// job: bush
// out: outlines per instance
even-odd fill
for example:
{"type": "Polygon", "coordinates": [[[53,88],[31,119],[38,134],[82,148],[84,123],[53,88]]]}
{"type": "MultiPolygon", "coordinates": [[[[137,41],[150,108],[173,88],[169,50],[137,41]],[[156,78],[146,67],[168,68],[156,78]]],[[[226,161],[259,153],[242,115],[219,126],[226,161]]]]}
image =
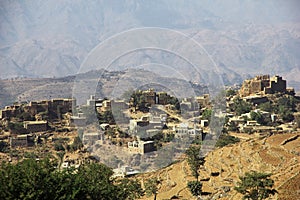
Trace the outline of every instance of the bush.
{"type": "Polygon", "coordinates": [[[61,140],[57,140],[54,144],[54,149],[57,151],[65,151],[65,149],[63,145],[63,141],[61,140]]]}
{"type": "Polygon", "coordinates": [[[198,181],[189,181],[187,185],[187,186],[192,194],[193,196],[197,196],[201,195],[202,191],[202,183],[198,181]]]}
{"type": "Polygon", "coordinates": [[[231,97],[235,95],[236,95],[237,91],[236,91],[232,89],[228,89],[227,91],[226,89],[226,97],[231,97]]]}
{"type": "Polygon", "coordinates": [[[8,145],[9,146],[7,142],[3,141],[0,141],[0,152],[6,153],[8,149],[8,145]]]}
{"type": "Polygon", "coordinates": [[[237,99],[234,99],[233,103],[234,101],[234,103],[232,107],[232,111],[233,111],[238,115],[240,115],[251,111],[252,107],[250,103],[246,102],[243,100],[239,98],[235,98],[237,99]]]}
{"type": "Polygon", "coordinates": [[[241,177],[240,178],[240,182],[238,182],[238,186],[234,188],[236,191],[244,195],[244,199],[253,199],[251,200],[265,199],[269,197],[270,195],[274,195],[277,191],[274,189],[272,189],[274,182],[272,179],[270,179],[271,174],[262,173],[260,172],[253,171],[251,172],[246,172],[245,176],[241,177]]]}
{"type": "Polygon", "coordinates": [[[233,136],[223,134],[221,135],[220,136],[216,143],[216,147],[223,147],[229,144],[234,144],[240,141],[240,139],[233,136]]]}

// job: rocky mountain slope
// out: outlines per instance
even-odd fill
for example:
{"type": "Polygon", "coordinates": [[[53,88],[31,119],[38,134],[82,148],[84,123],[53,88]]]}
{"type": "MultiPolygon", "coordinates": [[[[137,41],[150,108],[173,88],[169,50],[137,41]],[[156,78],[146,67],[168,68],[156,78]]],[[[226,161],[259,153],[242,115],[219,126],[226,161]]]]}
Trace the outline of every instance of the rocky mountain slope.
{"type": "Polygon", "coordinates": [[[133,90],[154,88],[158,91],[166,91],[170,94],[174,94],[178,97],[182,97],[200,95],[208,92],[206,85],[196,85],[191,83],[184,79],[164,77],[159,74],[141,69],[135,69],[137,70],[115,71],[111,72],[102,70],[95,70],[79,74],[72,76],[68,76],[60,78],[19,78],[0,80],[0,108],[15,102],[28,102],[36,100],[40,100],[56,98],[76,98],[78,104],[86,103],[86,101],[91,95],[95,95],[98,98],[103,98],[116,99],[121,97],[123,93],[129,90],[133,90]]]}
{"type": "MultiPolygon", "coordinates": [[[[243,139],[240,143],[224,147],[210,152],[206,158],[204,166],[200,168],[200,178],[203,185],[203,191],[206,195],[202,196],[208,199],[242,199],[242,196],[235,191],[234,187],[239,180],[239,176],[243,176],[245,172],[253,170],[274,174],[270,177],[275,181],[275,188],[279,193],[272,199],[292,200],[297,199],[300,191],[299,183],[300,179],[300,158],[299,154],[300,148],[300,139],[299,134],[286,134],[272,135],[271,137],[263,138],[239,134],[243,139]]],[[[186,187],[187,182],[194,179],[191,175],[188,164],[184,161],[172,165],[156,172],[139,175],[138,177],[142,182],[151,177],[157,177],[161,182],[158,193],[157,199],[169,199],[173,196],[177,196],[180,199],[194,199],[186,187]]],[[[151,199],[154,197],[146,197],[142,199],[151,199]]]]}
{"type": "MultiPolygon", "coordinates": [[[[80,0],[73,1],[66,0],[62,1],[0,1],[0,68],[1,72],[0,78],[20,77],[60,77],[77,73],[83,60],[98,43],[113,35],[132,28],[149,27],[158,27],[169,28],[181,31],[199,42],[207,51],[226,76],[223,78],[232,83],[251,74],[263,73],[280,74],[285,76],[291,81],[299,82],[299,50],[300,45],[299,16],[297,10],[298,2],[294,0],[276,2],[272,1],[242,1],[232,0],[224,2],[220,1],[211,2],[207,0],[199,2],[195,1],[172,1],[168,0],[158,1],[138,1],[132,0],[120,1],[91,1],[87,2],[80,0]]],[[[122,64],[131,66],[133,64],[157,61],[152,55],[146,52],[140,55],[131,56],[122,64]]],[[[162,56],[158,61],[163,62],[166,58],[162,56]]]]}

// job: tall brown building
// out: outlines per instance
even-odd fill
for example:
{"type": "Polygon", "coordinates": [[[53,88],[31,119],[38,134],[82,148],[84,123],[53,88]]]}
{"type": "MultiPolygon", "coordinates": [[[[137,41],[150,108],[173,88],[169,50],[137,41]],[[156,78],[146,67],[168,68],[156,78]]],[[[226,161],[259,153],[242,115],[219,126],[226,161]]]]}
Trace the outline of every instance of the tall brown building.
{"type": "Polygon", "coordinates": [[[286,80],[284,80],[279,76],[275,76],[271,77],[268,75],[259,75],[252,79],[245,80],[239,92],[240,96],[244,97],[256,94],[271,94],[279,92],[282,93],[286,93],[286,80]]]}

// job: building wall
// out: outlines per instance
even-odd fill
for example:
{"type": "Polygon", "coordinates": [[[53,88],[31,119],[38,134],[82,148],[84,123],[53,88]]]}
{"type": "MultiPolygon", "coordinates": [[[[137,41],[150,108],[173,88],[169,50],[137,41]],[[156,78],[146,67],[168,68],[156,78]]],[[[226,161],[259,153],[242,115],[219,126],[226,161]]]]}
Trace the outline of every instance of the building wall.
{"type": "Polygon", "coordinates": [[[264,75],[260,76],[256,76],[255,78],[249,80],[245,80],[243,83],[241,88],[239,92],[241,97],[245,97],[250,95],[253,94],[261,93],[262,94],[270,94],[278,92],[282,92],[285,93],[286,91],[286,80],[283,80],[282,77],[278,76],[271,77],[271,79],[269,75],[264,75]]]}
{"type": "Polygon", "coordinates": [[[151,152],[155,150],[154,143],[153,141],[143,142],[145,141],[134,141],[132,142],[128,142],[128,151],[132,152],[133,153],[138,153],[142,154],[151,152]]]}
{"type": "Polygon", "coordinates": [[[15,117],[20,114],[21,114],[21,111],[18,106],[7,106],[5,109],[1,110],[0,118],[10,118],[15,117]]]}
{"type": "Polygon", "coordinates": [[[143,153],[147,153],[151,152],[155,150],[154,145],[154,143],[152,142],[150,143],[146,143],[142,144],[142,151],[143,153]]]}
{"type": "Polygon", "coordinates": [[[48,127],[47,122],[41,123],[43,122],[38,121],[35,123],[36,122],[26,121],[24,123],[24,128],[27,129],[27,130],[30,134],[30,132],[34,133],[32,132],[38,132],[47,131],[48,127]]]}
{"type": "Polygon", "coordinates": [[[157,103],[161,105],[166,105],[169,99],[170,99],[170,95],[169,95],[165,92],[161,92],[157,93],[157,98],[158,102],[157,103]]]}
{"type": "Polygon", "coordinates": [[[21,135],[23,136],[19,136],[15,138],[10,138],[10,145],[12,148],[17,147],[24,147],[28,146],[28,140],[27,135],[21,135]]]}
{"type": "Polygon", "coordinates": [[[260,80],[253,80],[255,81],[251,81],[250,88],[250,93],[254,94],[257,93],[261,92],[262,90],[262,81],[260,80]]]}
{"type": "Polygon", "coordinates": [[[145,98],[146,103],[153,105],[156,103],[156,92],[154,92],[154,89],[150,89],[148,90],[143,92],[143,94],[145,98]]]}
{"type": "Polygon", "coordinates": [[[276,76],[274,77],[272,77],[271,82],[271,89],[273,93],[276,92],[286,92],[286,80],[283,80],[282,77],[276,76]]]}

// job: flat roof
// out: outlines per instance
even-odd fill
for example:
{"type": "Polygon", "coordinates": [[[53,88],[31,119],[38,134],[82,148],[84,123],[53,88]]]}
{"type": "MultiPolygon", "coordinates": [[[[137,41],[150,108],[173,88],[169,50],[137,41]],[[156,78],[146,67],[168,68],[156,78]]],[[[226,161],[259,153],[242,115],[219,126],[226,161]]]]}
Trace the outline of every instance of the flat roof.
{"type": "Polygon", "coordinates": [[[93,132],[89,133],[85,133],[82,135],[101,135],[101,133],[97,132],[93,132]]]}
{"type": "Polygon", "coordinates": [[[45,124],[48,122],[43,120],[41,121],[24,121],[24,124],[45,124]]]}
{"type": "Polygon", "coordinates": [[[154,141],[142,141],[142,144],[147,144],[154,143],[154,141]]]}

